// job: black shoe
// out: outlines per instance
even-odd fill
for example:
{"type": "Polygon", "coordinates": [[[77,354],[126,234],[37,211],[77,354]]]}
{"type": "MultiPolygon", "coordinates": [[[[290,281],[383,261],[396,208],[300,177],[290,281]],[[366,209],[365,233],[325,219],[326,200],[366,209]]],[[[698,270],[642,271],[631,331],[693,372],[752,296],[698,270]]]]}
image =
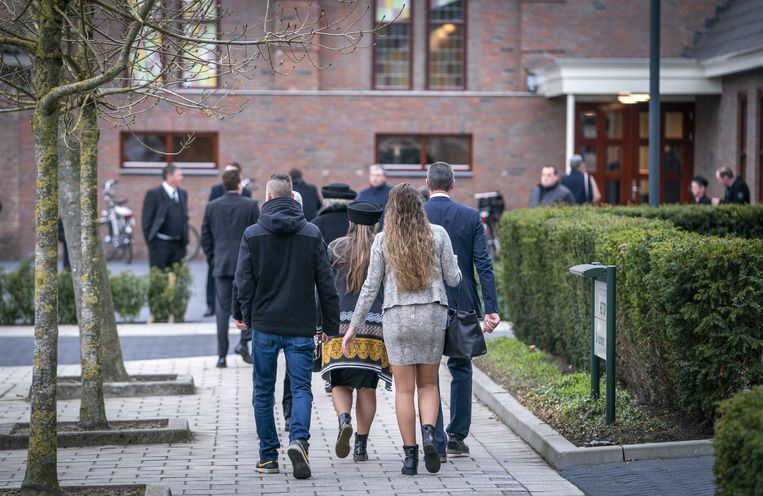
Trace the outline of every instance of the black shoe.
{"type": "Polygon", "coordinates": [[[225,368],[227,367],[226,358],[224,357],[219,357],[219,358],[216,365],[217,368],[225,368]]]}
{"type": "Polygon", "coordinates": [[[214,307],[210,306],[208,306],[206,312],[202,315],[205,317],[215,316],[215,312],[214,307]]]}
{"type": "Polygon", "coordinates": [[[418,466],[418,444],[413,446],[403,446],[405,457],[403,466],[401,472],[404,475],[416,475],[418,466]]]}
{"type": "Polygon", "coordinates": [[[253,363],[251,354],[250,354],[247,346],[245,342],[241,341],[234,347],[234,352],[242,356],[243,361],[249,364],[253,363]]]}
{"type": "Polygon", "coordinates": [[[285,432],[289,432],[290,430],[290,417],[285,417],[284,420],[284,428],[285,432]]]}
{"type": "Polygon", "coordinates": [[[355,438],[355,442],[353,454],[353,460],[357,462],[360,461],[368,461],[367,444],[368,434],[362,435],[356,433],[355,438]]]}
{"type": "Polygon", "coordinates": [[[293,465],[293,474],[296,479],[307,479],[311,477],[311,472],[308,457],[308,446],[305,440],[298,439],[293,441],[292,441],[287,451],[287,453],[293,465]]]}
{"type": "Polygon", "coordinates": [[[443,453],[440,453],[439,456],[441,465],[447,463],[447,454],[443,453]]]}
{"type": "Polygon", "coordinates": [[[350,452],[350,445],[349,443],[353,433],[353,429],[351,423],[351,417],[349,413],[343,413],[338,416],[339,430],[335,447],[335,453],[338,458],[346,458],[350,452]]]}
{"type": "Polygon", "coordinates": [[[271,474],[275,474],[279,473],[279,469],[278,462],[273,460],[260,460],[256,466],[256,471],[259,473],[271,474]]]}
{"type": "Polygon", "coordinates": [[[422,446],[424,453],[424,460],[427,471],[431,473],[435,473],[439,471],[441,466],[440,457],[435,444],[435,427],[429,424],[422,425],[422,446]]]}
{"type": "Polygon", "coordinates": [[[464,456],[470,454],[469,448],[462,438],[455,435],[449,434],[449,440],[447,444],[447,454],[457,456],[464,456]]]}

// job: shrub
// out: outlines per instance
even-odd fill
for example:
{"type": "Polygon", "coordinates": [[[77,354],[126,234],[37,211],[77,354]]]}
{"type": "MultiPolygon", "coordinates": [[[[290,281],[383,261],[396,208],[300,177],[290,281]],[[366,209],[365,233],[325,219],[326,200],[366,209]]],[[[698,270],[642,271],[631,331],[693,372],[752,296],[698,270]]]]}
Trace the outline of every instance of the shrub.
{"type": "Polygon", "coordinates": [[[20,319],[24,323],[29,324],[34,322],[34,267],[32,261],[22,261],[17,270],[7,275],[7,282],[8,300],[15,309],[15,315],[14,322],[20,319]]]}
{"type": "Polygon", "coordinates": [[[73,283],[71,271],[68,267],[58,273],[58,320],[60,324],[77,324],[77,313],[73,283]]]}
{"type": "Polygon", "coordinates": [[[152,266],[149,277],[148,297],[151,314],[155,322],[167,322],[171,319],[176,322],[182,322],[190,296],[190,288],[191,278],[190,271],[187,265],[182,263],[163,270],[152,266]]]}
{"type": "Polygon", "coordinates": [[[716,493],[720,496],[750,496],[763,494],[763,386],[759,386],[751,390],[744,391],[721,403],[719,409],[720,415],[715,425],[714,445],[716,457],[713,471],[716,481],[716,493]]]}
{"type": "Polygon", "coordinates": [[[123,272],[119,274],[110,276],[110,281],[115,310],[122,318],[133,322],[139,315],[146,303],[149,283],[147,277],[135,275],[128,272],[123,272]]]}

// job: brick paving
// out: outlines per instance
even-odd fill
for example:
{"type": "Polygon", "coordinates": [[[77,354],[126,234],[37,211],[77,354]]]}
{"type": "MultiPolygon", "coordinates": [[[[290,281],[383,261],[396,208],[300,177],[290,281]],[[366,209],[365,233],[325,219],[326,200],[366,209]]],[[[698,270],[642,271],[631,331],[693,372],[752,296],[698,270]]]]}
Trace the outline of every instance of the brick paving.
{"type": "MultiPolygon", "coordinates": [[[[443,495],[579,495],[583,493],[552,469],[484,406],[475,402],[472,434],[468,440],[471,450],[471,457],[451,458],[438,475],[423,473],[412,478],[400,475],[401,449],[393,408],[394,394],[379,390],[378,412],[369,441],[370,461],[356,464],[350,458],[338,460],[332,452],[336,432],[336,419],[330,399],[315,373],[313,385],[315,402],[312,420],[311,459],[313,478],[301,482],[292,477],[284,446],[280,460],[283,473],[276,475],[260,475],[253,470],[257,460],[257,440],[251,405],[251,368],[236,357],[229,357],[229,369],[216,369],[214,356],[188,358],[133,361],[127,363],[130,373],[191,373],[198,387],[196,395],[115,399],[107,399],[107,413],[111,420],[141,418],[180,417],[188,419],[194,434],[194,442],[169,445],[120,446],[59,449],[59,478],[64,485],[143,483],[159,483],[170,486],[175,495],[294,494],[306,495],[341,494],[382,494],[386,496],[425,493],[443,495]]],[[[29,405],[22,399],[31,381],[31,368],[25,367],[0,367],[0,422],[28,421],[29,405]]],[[[26,451],[0,451],[0,487],[18,487],[23,479],[26,451]]],[[[79,401],[59,401],[59,419],[76,420],[78,413],[79,401]]],[[[288,439],[283,427],[279,402],[275,407],[282,441],[285,445],[288,439]]],[[[60,366],[60,374],[76,374],[78,366],[60,366]]],[[[445,371],[441,379],[445,388],[449,377],[445,371]]]]}

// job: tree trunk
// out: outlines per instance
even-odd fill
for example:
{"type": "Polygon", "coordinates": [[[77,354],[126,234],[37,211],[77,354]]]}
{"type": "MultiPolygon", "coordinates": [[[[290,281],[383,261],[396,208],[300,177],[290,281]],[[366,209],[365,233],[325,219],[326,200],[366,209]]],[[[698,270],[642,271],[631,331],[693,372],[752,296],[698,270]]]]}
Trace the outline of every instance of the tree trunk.
{"type": "Polygon", "coordinates": [[[80,285],[81,237],[80,208],[80,175],[79,158],[80,150],[78,137],[74,134],[67,137],[64,136],[66,130],[64,122],[60,118],[58,134],[59,176],[59,214],[63,223],[66,242],[70,261],[76,308],[77,320],[81,323],[81,294],[80,285]]]}
{"type": "Polygon", "coordinates": [[[125,382],[130,380],[124,364],[116,323],[114,306],[110,282],[102,247],[100,240],[96,248],[99,252],[100,274],[101,278],[100,285],[100,293],[102,317],[101,339],[103,380],[107,382],[125,382]]]}
{"type": "MultiPolygon", "coordinates": [[[[32,125],[35,141],[36,181],[35,212],[35,342],[31,399],[30,430],[27,466],[22,488],[47,494],[59,494],[60,490],[56,469],[57,461],[57,413],[56,408],[57,340],[58,336],[57,317],[58,292],[57,281],[58,156],[57,152],[58,132],[58,103],[44,105],[40,98],[32,116],[32,125]]],[[[37,4],[39,34],[35,54],[34,90],[38,96],[46,95],[59,84],[62,70],[62,54],[60,45],[62,36],[62,17],[55,11],[64,9],[63,0],[51,0],[37,4]]]]}
{"type": "Polygon", "coordinates": [[[101,342],[100,338],[103,312],[100,301],[103,259],[98,230],[98,188],[97,167],[99,134],[97,118],[97,110],[95,102],[89,99],[81,109],[80,136],[80,201],[82,230],[81,245],[82,251],[80,285],[82,294],[80,333],[82,389],[79,424],[82,429],[100,429],[108,427],[104,404],[103,387],[101,342]]]}

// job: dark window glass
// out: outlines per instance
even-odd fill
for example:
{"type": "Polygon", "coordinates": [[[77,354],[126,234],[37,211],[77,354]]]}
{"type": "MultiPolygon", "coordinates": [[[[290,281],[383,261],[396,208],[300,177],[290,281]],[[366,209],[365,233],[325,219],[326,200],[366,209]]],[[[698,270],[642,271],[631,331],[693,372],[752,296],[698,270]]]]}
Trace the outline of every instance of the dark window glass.
{"type": "Polygon", "coordinates": [[[681,153],[682,155],[681,145],[666,145],[666,152],[664,160],[664,170],[667,172],[681,172],[681,153]]]}
{"type": "Polygon", "coordinates": [[[605,199],[607,203],[612,204],[620,204],[620,180],[616,180],[606,179],[605,195],[605,199]]]}
{"type": "Polygon", "coordinates": [[[386,135],[377,137],[378,148],[377,163],[384,165],[386,170],[411,171],[424,171],[428,165],[438,161],[448,162],[456,171],[466,171],[471,170],[471,138],[467,136],[436,136],[416,135],[412,136],[386,135]]]}
{"type": "Polygon", "coordinates": [[[376,23],[387,25],[375,34],[375,51],[374,86],[378,89],[406,89],[410,88],[411,43],[410,0],[376,0],[376,23]]]}
{"type": "Polygon", "coordinates": [[[165,135],[161,134],[129,134],[123,134],[123,149],[125,162],[157,162],[163,164],[167,162],[166,147],[166,142],[165,135]]]}
{"type": "Polygon", "coordinates": [[[216,168],[217,134],[208,134],[194,135],[190,133],[142,133],[122,133],[122,167],[129,168],[160,168],[170,163],[189,168],[216,168]],[[166,149],[169,143],[170,149],[166,149]]]}
{"type": "Polygon", "coordinates": [[[212,136],[197,136],[190,140],[185,136],[177,135],[173,137],[173,150],[179,153],[173,157],[173,162],[177,163],[182,162],[213,162],[214,141],[212,136]]]}
{"type": "Polygon", "coordinates": [[[412,164],[421,165],[421,139],[416,137],[388,136],[379,139],[379,162],[383,164],[412,164]]]}
{"type": "Polygon", "coordinates": [[[664,203],[680,203],[680,180],[676,179],[672,179],[665,181],[664,186],[664,203]]]}
{"type": "Polygon", "coordinates": [[[430,89],[443,90],[457,90],[465,88],[466,42],[465,35],[465,17],[464,2],[460,0],[430,0],[429,23],[429,38],[428,85],[430,89]]]}
{"type": "Polygon", "coordinates": [[[439,161],[443,161],[453,165],[468,165],[469,161],[469,137],[457,136],[455,137],[431,137],[427,138],[427,153],[426,162],[429,164],[439,161]]]}

